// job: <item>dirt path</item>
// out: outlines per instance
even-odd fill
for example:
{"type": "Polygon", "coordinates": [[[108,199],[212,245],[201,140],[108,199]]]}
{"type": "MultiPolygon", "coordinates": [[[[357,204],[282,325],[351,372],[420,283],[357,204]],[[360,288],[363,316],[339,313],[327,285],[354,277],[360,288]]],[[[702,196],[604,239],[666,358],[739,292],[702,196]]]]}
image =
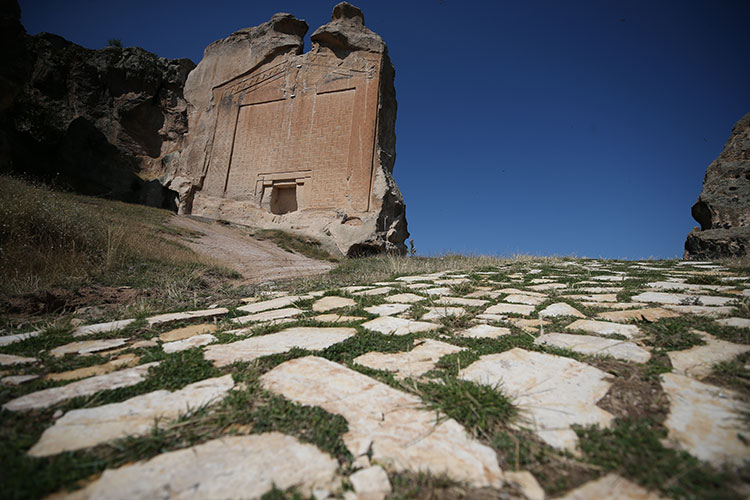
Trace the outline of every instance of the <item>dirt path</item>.
{"type": "Polygon", "coordinates": [[[334,267],[331,263],[312,259],[280,248],[271,242],[256,240],[240,229],[219,223],[199,220],[191,217],[175,216],[169,221],[173,226],[202,235],[192,238],[180,238],[181,241],[195,251],[220,261],[225,265],[241,273],[248,283],[256,283],[324,273],[334,267]]]}

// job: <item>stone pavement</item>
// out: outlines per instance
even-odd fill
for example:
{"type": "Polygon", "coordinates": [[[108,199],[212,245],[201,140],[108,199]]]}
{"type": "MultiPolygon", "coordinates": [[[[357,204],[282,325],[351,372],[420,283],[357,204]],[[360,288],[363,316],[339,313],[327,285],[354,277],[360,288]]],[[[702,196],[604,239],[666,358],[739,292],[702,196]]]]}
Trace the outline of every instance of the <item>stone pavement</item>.
{"type": "Polygon", "coordinates": [[[358,499],[408,498],[421,488],[438,488],[419,481],[425,473],[449,482],[456,498],[522,498],[619,499],[744,497],[750,490],[740,479],[747,476],[750,438],[747,416],[750,411],[750,278],[711,263],[606,261],[561,259],[521,261],[475,270],[467,269],[397,277],[391,281],[291,295],[283,292],[240,300],[234,307],[172,312],[60,330],[17,332],[0,337],[3,426],[20,425],[18,415],[34,423],[33,439],[18,449],[14,459],[56,463],[66,457],[84,462],[103,457],[100,472],[73,483],[58,479],[62,498],[258,498],[274,489],[300,493],[302,497],[358,499]],[[483,386],[515,409],[501,424],[488,425],[483,404],[468,387],[483,386]],[[690,474],[714,474],[723,480],[707,488],[694,486],[690,474]],[[630,443],[612,440],[634,425],[649,435],[630,443]],[[670,465],[648,459],[655,453],[675,461],[670,465]],[[130,453],[128,460],[113,460],[113,450],[130,453]],[[145,452],[160,435],[158,451],[145,452]],[[438,397],[458,388],[468,392],[438,397]]]}

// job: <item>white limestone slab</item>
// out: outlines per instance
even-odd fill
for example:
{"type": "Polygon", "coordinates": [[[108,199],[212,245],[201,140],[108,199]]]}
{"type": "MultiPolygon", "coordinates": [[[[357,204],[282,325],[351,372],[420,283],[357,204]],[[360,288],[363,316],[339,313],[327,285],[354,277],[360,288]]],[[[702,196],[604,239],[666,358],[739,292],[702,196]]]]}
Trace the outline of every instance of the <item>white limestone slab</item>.
{"type": "Polygon", "coordinates": [[[235,386],[231,374],[221,377],[204,380],[188,385],[177,391],[160,390],[134,397],[122,402],[104,405],[92,408],[83,408],[70,411],[56,421],[53,426],[46,429],[38,441],[28,452],[30,456],[41,457],[90,447],[130,435],[137,436],[148,434],[157,422],[168,422],[177,418],[181,415],[216,402],[224,397],[235,386]]]}
{"type": "Polygon", "coordinates": [[[575,453],[578,442],[577,434],[569,427],[574,424],[608,427],[613,419],[611,414],[595,405],[607,392],[611,384],[606,380],[610,375],[593,367],[569,358],[515,348],[499,354],[485,355],[460,372],[459,378],[481,384],[501,387],[503,392],[512,398],[527,420],[527,425],[544,441],[555,448],[563,448],[575,453]]]}
{"type": "Polygon", "coordinates": [[[453,292],[450,288],[444,287],[440,287],[436,288],[431,288],[423,289],[422,292],[432,296],[440,296],[449,295],[453,292]]]}
{"type": "Polygon", "coordinates": [[[467,298],[486,298],[495,299],[504,293],[499,290],[478,290],[468,294],[464,296],[467,298]]]}
{"type": "Polygon", "coordinates": [[[723,306],[731,302],[736,299],[716,296],[694,295],[676,293],[654,292],[644,292],[630,298],[634,301],[678,305],[719,306],[723,306]]]}
{"type": "Polygon", "coordinates": [[[210,344],[218,340],[216,337],[210,334],[203,334],[190,337],[186,339],[165,343],[161,346],[165,353],[172,353],[181,351],[210,344]]]}
{"type": "Polygon", "coordinates": [[[36,358],[5,354],[0,354],[0,366],[34,363],[38,361],[36,358]]]}
{"type": "Polygon", "coordinates": [[[224,366],[237,361],[250,361],[268,355],[286,352],[295,347],[314,351],[324,349],[332,345],[343,341],[356,334],[356,330],[352,328],[335,328],[297,327],[286,329],[276,333],[252,337],[241,341],[225,344],[216,344],[207,346],[204,351],[204,358],[211,361],[217,366],[224,366]]]}
{"type": "Polygon", "coordinates": [[[7,335],[0,336],[0,347],[31,338],[38,336],[42,332],[38,331],[33,331],[29,332],[21,333],[17,334],[7,335]]]}
{"type": "Polygon", "coordinates": [[[116,469],[105,470],[101,477],[82,491],[74,493],[76,500],[102,499],[121,500],[168,498],[177,499],[202,499],[259,498],[274,487],[283,490],[295,487],[305,498],[311,497],[314,490],[332,490],[341,481],[336,475],[338,461],[311,444],[302,443],[293,437],[276,432],[239,436],[223,437],[189,448],[163,453],[149,460],[126,465],[116,469]]]}
{"type": "Polygon", "coordinates": [[[555,290],[564,289],[568,287],[568,285],[559,283],[544,283],[546,284],[541,284],[529,286],[528,288],[535,291],[540,291],[555,290]]]}
{"type": "Polygon", "coordinates": [[[503,321],[510,320],[507,316],[498,314],[488,314],[484,313],[482,314],[478,314],[476,317],[477,320],[488,321],[503,321]]]}
{"type": "Polygon", "coordinates": [[[250,314],[254,314],[274,309],[278,309],[291,306],[297,301],[310,299],[311,295],[290,295],[260,302],[251,303],[237,308],[239,310],[250,314]]]}
{"type": "Polygon", "coordinates": [[[442,297],[442,298],[435,300],[434,304],[438,305],[451,306],[458,306],[479,307],[487,304],[489,302],[485,300],[473,298],[457,297],[442,297]]]}
{"type": "Polygon", "coordinates": [[[395,471],[427,471],[436,475],[444,474],[453,479],[467,482],[474,486],[501,486],[502,474],[494,451],[470,437],[462,426],[452,419],[436,418],[435,411],[423,410],[424,404],[417,396],[405,393],[348,368],[321,358],[310,356],[282,363],[261,377],[261,383],[268,390],[303,405],[318,406],[329,412],[343,416],[347,420],[349,429],[342,439],[351,453],[356,457],[370,452],[373,459],[395,471]]]}
{"type": "Polygon", "coordinates": [[[469,338],[496,338],[500,336],[509,335],[512,333],[509,328],[492,326],[485,324],[479,324],[459,332],[458,335],[469,338]]]}
{"type": "Polygon", "coordinates": [[[734,308],[727,306],[709,306],[687,305],[677,305],[665,304],[664,308],[672,310],[682,314],[691,314],[704,315],[714,317],[729,316],[734,312],[734,308]]]}
{"type": "Polygon", "coordinates": [[[17,386],[35,379],[39,378],[39,375],[33,374],[29,374],[27,375],[12,375],[3,377],[0,381],[4,385],[10,385],[17,386]]]}
{"type": "Polygon", "coordinates": [[[431,331],[439,329],[440,325],[428,322],[416,321],[389,316],[382,316],[362,324],[363,327],[369,330],[388,335],[404,335],[412,333],[417,333],[431,331]]]}
{"type": "Polygon", "coordinates": [[[737,344],[721,340],[704,332],[694,331],[694,333],[699,334],[706,343],[705,345],[697,345],[685,350],[667,352],[675,372],[696,378],[703,378],[711,374],[714,364],[724,361],[728,361],[745,352],[750,351],[750,345],[737,344]]]}
{"type": "Polygon", "coordinates": [[[598,275],[600,276],[595,276],[591,277],[591,279],[596,281],[617,282],[624,281],[628,278],[626,276],[618,275],[598,275]]]}
{"type": "Polygon", "coordinates": [[[224,315],[230,312],[225,308],[215,308],[211,309],[161,314],[146,319],[150,326],[177,321],[212,318],[224,315]]]}
{"type": "Polygon", "coordinates": [[[391,303],[404,303],[411,304],[425,300],[427,299],[422,296],[410,293],[404,293],[400,294],[392,295],[385,297],[385,301],[391,303]]]}
{"type": "Polygon", "coordinates": [[[510,304],[500,303],[495,305],[491,306],[484,311],[484,314],[517,314],[527,316],[531,314],[534,310],[534,306],[517,304],[510,304]]]}
{"type": "Polygon", "coordinates": [[[325,322],[340,323],[356,321],[364,321],[366,318],[355,316],[349,316],[330,313],[316,316],[311,319],[320,322],[325,322]]]}
{"type": "Polygon", "coordinates": [[[391,485],[385,470],[381,467],[377,465],[359,470],[349,476],[349,480],[357,496],[357,500],[384,500],[387,495],[391,492],[391,485]]]}
{"type": "Polygon", "coordinates": [[[408,288],[414,290],[421,290],[434,287],[434,284],[430,283],[411,283],[405,286],[408,288]]]}
{"type": "Polygon", "coordinates": [[[640,486],[614,473],[610,473],[605,476],[595,480],[590,481],[566,494],[565,496],[557,498],[559,500],[663,500],[663,497],[640,486]]]}
{"type": "Polygon", "coordinates": [[[583,293],[596,295],[605,294],[615,294],[623,290],[623,287],[618,287],[604,286],[600,287],[594,286],[589,287],[577,287],[569,291],[572,293],[583,293]]]}
{"type": "Polygon", "coordinates": [[[445,278],[447,279],[443,279],[435,280],[434,283],[438,285],[456,285],[468,282],[471,281],[467,278],[445,278]]]}
{"type": "Polygon", "coordinates": [[[629,309],[644,308],[649,305],[645,303],[635,302],[583,302],[582,300],[581,305],[588,307],[601,308],[599,309],[618,310],[629,309]]]}
{"type": "Polygon", "coordinates": [[[638,309],[622,311],[615,311],[600,313],[595,317],[615,322],[622,321],[644,321],[655,322],[662,318],[669,318],[678,317],[681,315],[663,308],[645,308],[641,309],[638,309]]]}
{"type": "Polygon", "coordinates": [[[498,290],[498,292],[511,295],[517,294],[520,295],[525,295],[539,297],[547,297],[547,295],[543,293],[531,291],[522,290],[515,288],[505,288],[498,290]]]}
{"type": "Polygon", "coordinates": [[[154,362],[77,381],[63,386],[46,389],[30,393],[5,403],[2,407],[10,411],[24,411],[49,407],[58,403],[75,397],[91,395],[99,391],[131,386],[141,382],[146,378],[149,368],[157,366],[160,362],[154,362]]]}
{"type": "Polygon", "coordinates": [[[578,320],[564,327],[569,330],[580,330],[606,336],[615,334],[624,336],[628,338],[632,338],[641,334],[641,330],[637,326],[603,321],[591,320],[584,319],[582,320],[578,320]]]}
{"type": "Polygon", "coordinates": [[[736,392],[703,383],[686,376],[672,373],[661,374],[662,386],[670,401],[670,412],[664,424],[669,432],[668,437],[672,447],[685,450],[700,459],[719,467],[725,464],[741,465],[750,455],[750,436],[744,415],[750,412],[750,405],[742,401],[740,396],[736,392]]]}
{"type": "Polygon", "coordinates": [[[443,342],[426,338],[409,352],[389,353],[371,352],[355,358],[354,362],[370,368],[394,372],[397,378],[419,377],[433,368],[442,356],[458,352],[465,349],[443,342]]]}
{"type": "Polygon", "coordinates": [[[353,299],[335,296],[328,296],[318,299],[312,306],[312,310],[315,312],[327,312],[336,309],[356,306],[357,303],[353,299]]]}
{"type": "Polygon", "coordinates": [[[539,331],[541,325],[547,325],[551,322],[538,319],[514,318],[509,318],[508,321],[519,328],[527,332],[534,333],[539,331]]]}
{"type": "Polygon", "coordinates": [[[379,305],[367,307],[364,310],[367,312],[380,316],[389,316],[399,314],[404,312],[408,310],[412,307],[410,304],[388,303],[379,305]]]}
{"type": "Polygon", "coordinates": [[[572,295],[566,295],[566,297],[574,300],[586,302],[596,302],[594,303],[608,302],[612,303],[617,302],[617,294],[589,294],[585,295],[577,294],[572,295]]]}
{"type": "Polygon", "coordinates": [[[196,335],[200,335],[215,332],[218,328],[217,324],[210,323],[202,323],[204,324],[191,325],[184,327],[171,330],[163,333],[159,335],[159,339],[163,342],[171,342],[179,340],[183,340],[196,335]]]}
{"type": "Polygon", "coordinates": [[[88,366],[66,371],[49,373],[45,377],[45,379],[55,381],[67,381],[85,378],[98,375],[101,375],[115,371],[119,369],[136,366],[140,358],[133,353],[124,354],[112,359],[105,363],[88,366]]]}
{"type": "Polygon", "coordinates": [[[559,303],[552,304],[539,312],[539,316],[550,317],[568,316],[584,318],[586,317],[585,315],[573,307],[566,303],[561,302],[559,303]]]}
{"type": "Polygon", "coordinates": [[[90,335],[97,333],[107,333],[123,329],[124,328],[135,321],[135,319],[126,319],[124,320],[119,320],[91,325],[81,326],[75,329],[73,333],[73,337],[78,337],[90,335]]]}
{"type": "Polygon", "coordinates": [[[404,276],[396,278],[397,282],[398,281],[409,283],[428,281],[434,280],[437,276],[417,275],[412,276],[404,276]]]}
{"type": "Polygon", "coordinates": [[[230,319],[234,323],[241,324],[255,322],[270,321],[295,317],[305,312],[296,308],[286,308],[282,309],[276,309],[230,319]]]}
{"type": "Polygon", "coordinates": [[[715,285],[691,284],[682,282],[666,281],[659,281],[657,282],[647,283],[646,286],[657,289],[666,290],[684,290],[699,291],[701,290],[722,291],[730,290],[734,287],[723,285],[715,285]]]}
{"type": "Polygon", "coordinates": [[[716,321],[719,324],[726,326],[730,326],[738,328],[750,328],[750,319],[745,318],[733,317],[724,319],[720,319],[716,321]]]}
{"type": "Polygon", "coordinates": [[[524,304],[534,306],[538,305],[546,301],[546,297],[539,297],[527,295],[517,294],[512,294],[514,295],[509,295],[504,298],[504,302],[520,304],[524,304]]]}
{"type": "Polygon", "coordinates": [[[546,496],[545,492],[536,479],[529,471],[505,471],[504,476],[506,481],[520,489],[526,500],[545,500],[546,496]]]}
{"type": "Polygon", "coordinates": [[[460,307],[452,307],[442,306],[440,307],[427,307],[426,309],[428,312],[423,315],[420,319],[429,321],[430,320],[439,320],[443,318],[460,316],[466,313],[464,309],[460,307]]]}
{"type": "Polygon", "coordinates": [[[361,286],[351,286],[343,287],[339,288],[339,289],[348,293],[352,293],[364,290],[372,289],[376,287],[372,286],[365,286],[359,285],[361,286]]]}
{"type": "Polygon", "coordinates": [[[128,339],[124,338],[118,338],[114,339],[106,339],[74,342],[57,347],[51,350],[50,354],[55,357],[61,357],[67,354],[72,354],[85,355],[93,353],[113,349],[125,345],[128,339]]]}
{"type": "Polygon", "coordinates": [[[381,295],[390,293],[394,289],[391,287],[379,287],[377,288],[373,288],[352,293],[353,295],[360,296],[368,296],[381,295]]]}
{"type": "Polygon", "coordinates": [[[583,354],[590,355],[608,355],[620,360],[631,361],[637,363],[645,363],[651,358],[651,354],[646,350],[631,342],[586,335],[581,335],[558,333],[551,333],[540,336],[533,342],[538,345],[550,345],[556,347],[567,349],[583,354]]]}

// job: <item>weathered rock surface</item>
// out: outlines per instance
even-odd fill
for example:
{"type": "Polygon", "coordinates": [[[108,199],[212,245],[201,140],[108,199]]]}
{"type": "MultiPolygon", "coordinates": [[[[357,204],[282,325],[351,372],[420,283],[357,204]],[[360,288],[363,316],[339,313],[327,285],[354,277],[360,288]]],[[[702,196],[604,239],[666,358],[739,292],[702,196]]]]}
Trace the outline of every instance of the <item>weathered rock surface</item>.
{"type": "Polygon", "coordinates": [[[459,378],[481,384],[501,387],[503,392],[512,398],[527,420],[526,424],[543,440],[553,447],[564,448],[575,453],[578,441],[576,433],[569,427],[574,424],[608,426],[613,418],[611,414],[595,405],[608,391],[610,383],[605,380],[609,375],[591,366],[571,359],[515,348],[502,353],[483,356],[459,373],[459,378]]]}
{"type": "Polygon", "coordinates": [[[452,419],[436,419],[435,412],[422,409],[423,403],[418,397],[397,390],[353,370],[321,358],[310,356],[285,362],[262,376],[261,381],[265,388],[300,404],[318,406],[329,412],[341,415],[348,421],[349,429],[342,439],[350,452],[356,457],[372,452],[372,459],[391,466],[396,471],[428,471],[433,474],[444,474],[453,479],[467,482],[475,486],[501,486],[502,476],[494,450],[470,438],[462,426],[452,419]]]}
{"type": "Polygon", "coordinates": [[[700,223],[700,228],[696,228],[686,237],[684,258],[693,260],[743,256],[750,254],[750,112],[735,124],[729,139],[720,155],[707,168],[701,193],[692,208],[692,217],[700,223]]]}
{"type": "Polygon", "coordinates": [[[395,159],[395,129],[396,107],[393,68],[383,39],[365,26],[362,11],[344,2],[334,8],[331,22],[317,29],[312,35],[313,49],[303,54],[303,38],[309,26],[288,14],[275,14],[271,20],[256,27],[243,29],[208,46],[200,63],[188,76],[183,92],[188,104],[188,132],[178,170],[169,183],[180,194],[179,211],[267,228],[289,230],[318,238],[330,249],[351,256],[384,251],[405,253],[406,225],[404,201],[392,176],[395,159]]]}
{"type": "Polygon", "coordinates": [[[550,345],[560,348],[569,349],[575,352],[590,355],[607,355],[618,359],[640,363],[644,363],[648,361],[651,356],[649,352],[633,343],[625,341],[610,339],[587,335],[581,335],[557,333],[544,334],[535,339],[534,343],[540,345],[550,345]]]}
{"type": "Polygon", "coordinates": [[[175,197],[155,179],[170,169],[178,156],[183,134],[187,131],[186,101],[183,96],[183,86],[188,74],[196,66],[188,59],[168,60],[136,47],[89,50],[48,32],[28,37],[20,23],[19,17],[3,17],[3,30],[10,46],[0,65],[0,86],[3,90],[0,106],[0,168],[66,184],[79,192],[169,208],[175,208],[175,197]]]}
{"type": "Polygon", "coordinates": [[[464,349],[444,342],[427,339],[408,352],[390,353],[371,352],[355,358],[354,362],[370,368],[395,372],[398,378],[417,377],[422,375],[432,369],[441,357],[464,349]]]}
{"type": "Polygon", "coordinates": [[[61,452],[85,448],[130,435],[143,435],[148,433],[159,419],[169,421],[198,408],[214,403],[224,396],[235,386],[231,375],[226,375],[222,377],[204,380],[188,385],[178,391],[173,392],[162,390],[134,397],[125,401],[91,408],[83,408],[70,411],[56,421],[53,426],[45,430],[39,440],[29,451],[29,455],[37,457],[53,455],[61,452]]]}
{"type": "Polygon", "coordinates": [[[666,352],[675,372],[699,379],[704,378],[713,372],[713,365],[720,362],[730,360],[741,354],[750,350],[750,345],[737,344],[719,339],[709,334],[695,330],[694,333],[700,335],[706,345],[697,345],[685,350],[666,352]]]}
{"type": "Polygon", "coordinates": [[[603,477],[595,480],[590,481],[563,496],[558,500],[662,500],[662,497],[614,473],[610,473],[603,477]]]}
{"type": "Polygon", "coordinates": [[[362,324],[363,327],[369,330],[388,335],[404,335],[414,333],[431,331],[439,329],[440,325],[429,322],[417,321],[410,320],[389,316],[382,316],[362,324]]]}
{"type": "Polygon", "coordinates": [[[69,498],[82,499],[94,499],[131,500],[135,498],[259,498],[275,486],[282,490],[295,487],[307,497],[316,489],[330,490],[334,488],[338,462],[313,445],[301,443],[293,437],[275,432],[261,434],[219,438],[193,447],[161,454],[149,460],[105,471],[100,478],[80,492],[73,493],[69,498]]]}

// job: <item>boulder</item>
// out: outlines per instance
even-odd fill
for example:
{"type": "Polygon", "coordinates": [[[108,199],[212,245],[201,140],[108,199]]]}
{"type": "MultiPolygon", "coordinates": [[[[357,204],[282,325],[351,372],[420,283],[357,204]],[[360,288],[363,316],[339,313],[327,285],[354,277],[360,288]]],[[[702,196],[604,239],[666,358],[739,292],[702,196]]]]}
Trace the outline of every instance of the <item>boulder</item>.
{"type": "Polygon", "coordinates": [[[729,139],[720,155],[708,167],[704,178],[702,191],[692,209],[693,218],[700,223],[700,228],[696,228],[687,236],[684,258],[696,260],[729,257],[740,257],[750,254],[750,112],[735,124],[729,139]]]}
{"type": "Polygon", "coordinates": [[[406,223],[404,202],[392,175],[395,158],[395,129],[396,105],[393,69],[384,40],[365,26],[362,11],[345,2],[335,6],[331,22],[314,31],[311,50],[303,54],[303,40],[308,24],[288,14],[278,14],[259,26],[243,29],[208,46],[200,63],[188,76],[184,91],[188,106],[188,131],[177,171],[168,175],[165,183],[179,193],[179,212],[270,229],[280,229],[318,238],[330,250],[352,257],[384,251],[405,254],[406,223]]]}

